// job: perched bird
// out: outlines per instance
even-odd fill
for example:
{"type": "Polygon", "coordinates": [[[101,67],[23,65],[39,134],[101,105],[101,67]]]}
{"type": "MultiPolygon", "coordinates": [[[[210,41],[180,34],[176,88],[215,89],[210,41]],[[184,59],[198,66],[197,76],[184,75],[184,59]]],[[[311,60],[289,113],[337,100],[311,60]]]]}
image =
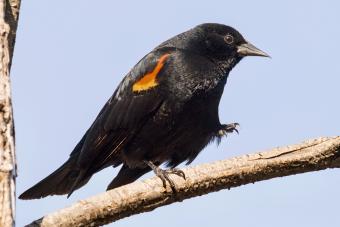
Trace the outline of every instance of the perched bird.
{"type": "Polygon", "coordinates": [[[215,139],[219,140],[226,134],[237,130],[237,123],[227,124],[221,124],[218,115],[218,106],[230,71],[244,56],[261,56],[268,57],[268,55],[245,40],[241,34],[233,28],[222,24],[206,23],[197,26],[162,43],[140,60],[123,79],[111,97],[104,106],[91,126],[71,153],[69,158],[60,168],[20,195],[19,199],[36,199],[52,195],[70,194],[88,182],[93,174],[107,167],[115,167],[122,166],[118,174],[107,187],[108,190],[130,183],[152,170],[161,178],[164,186],[169,183],[172,189],[176,189],[173,181],[169,178],[169,174],[176,174],[185,178],[184,173],[174,167],[185,161],[190,164],[208,143],[215,139]],[[159,166],[165,162],[170,169],[163,170],[159,166]]]}

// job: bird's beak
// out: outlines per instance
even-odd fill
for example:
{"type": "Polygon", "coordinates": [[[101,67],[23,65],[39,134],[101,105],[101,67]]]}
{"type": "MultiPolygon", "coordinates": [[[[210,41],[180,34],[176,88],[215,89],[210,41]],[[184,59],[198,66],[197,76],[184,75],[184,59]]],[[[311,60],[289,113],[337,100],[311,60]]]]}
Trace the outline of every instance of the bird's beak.
{"type": "Polygon", "coordinates": [[[254,56],[271,57],[268,54],[259,49],[250,43],[248,42],[243,44],[242,44],[237,47],[237,53],[241,56],[254,56]]]}

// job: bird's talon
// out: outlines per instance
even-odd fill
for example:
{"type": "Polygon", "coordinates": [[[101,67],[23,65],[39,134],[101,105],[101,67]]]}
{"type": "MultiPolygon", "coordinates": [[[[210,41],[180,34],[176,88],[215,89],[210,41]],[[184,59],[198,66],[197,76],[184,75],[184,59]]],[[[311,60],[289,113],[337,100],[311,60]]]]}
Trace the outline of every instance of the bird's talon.
{"type": "Polygon", "coordinates": [[[166,184],[167,178],[166,178],[164,173],[162,172],[165,170],[163,170],[159,168],[155,170],[154,171],[157,177],[158,176],[161,180],[164,188],[166,188],[166,184]]]}
{"type": "Polygon", "coordinates": [[[153,169],[154,173],[162,180],[163,186],[165,189],[166,187],[166,182],[168,182],[173,192],[176,193],[176,189],[175,185],[173,181],[169,176],[170,174],[174,174],[186,180],[185,175],[183,171],[179,169],[175,168],[173,168],[166,170],[161,169],[159,166],[157,166],[151,162],[149,161],[145,161],[145,162],[149,167],[153,169]]]}
{"type": "Polygon", "coordinates": [[[168,174],[174,174],[178,176],[183,178],[184,180],[186,179],[185,174],[182,170],[176,168],[172,168],[172,169],[167,170],[168,174]]]}
{"type": "Polygon", "coordinates": [[[239,125],[239,123],[232,123],[230,124],[225,124],[221,125],[221,129],[218,132],[218,136],[220,137],[225,136],[229,133],[237,132],[235,133],[239,134],[239,132],[237,128],[239,125]]]}

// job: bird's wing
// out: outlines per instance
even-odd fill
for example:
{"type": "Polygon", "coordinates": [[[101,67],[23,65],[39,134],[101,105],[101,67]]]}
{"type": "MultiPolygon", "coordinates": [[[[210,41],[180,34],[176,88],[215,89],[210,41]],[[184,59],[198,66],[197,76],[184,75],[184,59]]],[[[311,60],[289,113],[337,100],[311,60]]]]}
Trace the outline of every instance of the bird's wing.
{"type": "Polygon", "coordinates": [[[128,141],[158,109],[164,100],[164,96],[159,88],[159,77],[165,76],[166,72],[165,69],[170,60],[171,56],[170,52],[154,51],[145,56],[128,74],[122,81],[112,96],[105,105],[88,131],[78,158],[78,163],[80,167],[86,169],[90,168],[96,171],[109,165],[118,165],[121,163],[115,163],[115,156],[128,141]]]}

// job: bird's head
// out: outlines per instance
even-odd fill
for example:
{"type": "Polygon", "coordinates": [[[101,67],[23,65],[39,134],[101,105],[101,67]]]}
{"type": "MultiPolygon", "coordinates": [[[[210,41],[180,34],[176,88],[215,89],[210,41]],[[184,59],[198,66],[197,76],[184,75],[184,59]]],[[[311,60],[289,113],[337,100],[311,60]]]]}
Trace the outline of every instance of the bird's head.
{"type": "Polygon", "coordinates": [[[269,55],[259,49],[244,39],[244,38],[236,29],[222,24],[210,23],[206,23],[197,26],[188,31],[178,35],[162,44],[161,46],[171,46],[201,55],[208,57],[213,60],[217,60],[219,62],[227,62],[231,63],[230,67],[232,67],[245,56],[256,56],[269,57],[269,55]]]}
{"type": "Polygon", "coordinates": [[[199,51],[203,51],[203,53],[211,55],[213,57],[232,57],[236,56],[239,57],[252,56],[256,56],[269,57],[269,55],[259,49],[244,39],[244,37],[236,30],[232,27],[220,24],[211,23],[207,23],[196,26],[193,30],[193,41],[194,45],[198,44],[197,48],[199,51]]]}

